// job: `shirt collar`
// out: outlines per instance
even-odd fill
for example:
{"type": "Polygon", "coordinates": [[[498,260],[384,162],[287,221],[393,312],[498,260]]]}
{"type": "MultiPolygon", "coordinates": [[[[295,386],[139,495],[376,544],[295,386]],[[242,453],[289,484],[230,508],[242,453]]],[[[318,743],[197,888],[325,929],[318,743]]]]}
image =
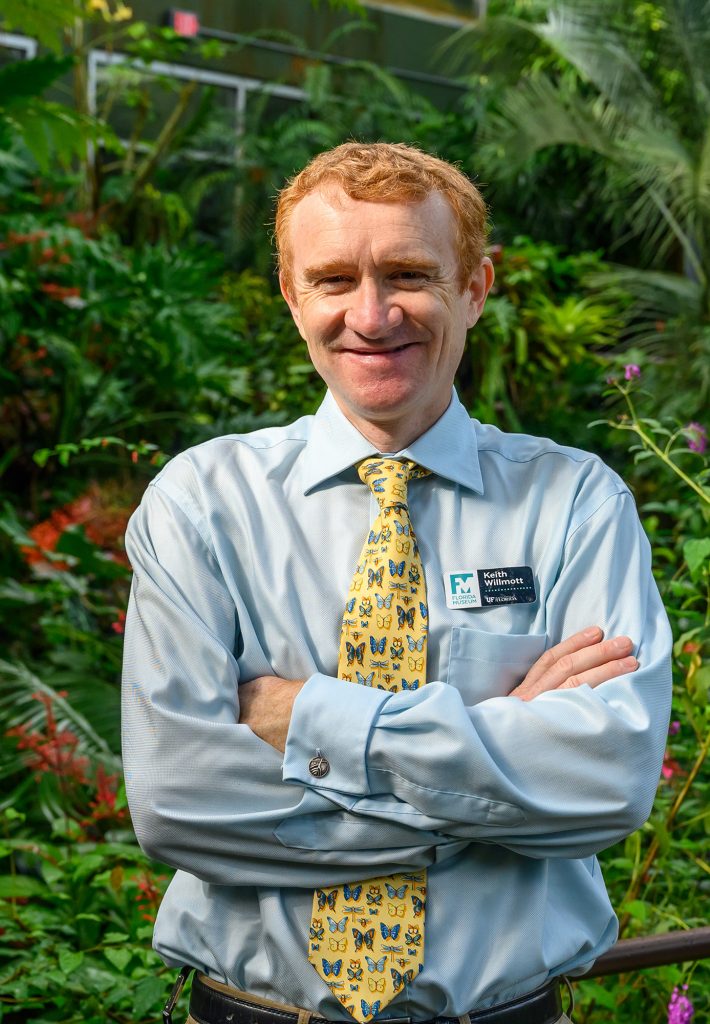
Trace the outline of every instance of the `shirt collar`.
{"type": "MultiPolygon", "coordinates": [[[[484,491],[474,424],[452,388],[451,401],[445,413],[423,434],[401,452],[388,454],[414,461],[438,475],[479,493],[484,491]]],[[[303,454],[303,490],[306,494],[320,484],[353,466],[363,459],[380,453],[344,416],[330,392],[327,393],[314,418],[312,429],[303,454]]]]}

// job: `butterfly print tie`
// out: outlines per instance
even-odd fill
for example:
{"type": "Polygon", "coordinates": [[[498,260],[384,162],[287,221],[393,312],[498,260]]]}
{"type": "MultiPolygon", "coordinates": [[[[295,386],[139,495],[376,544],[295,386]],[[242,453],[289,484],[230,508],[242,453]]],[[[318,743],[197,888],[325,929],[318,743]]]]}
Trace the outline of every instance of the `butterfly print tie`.
{"type": "MultiPolygon", "coordinates": [[[[359,684],[392,691],[415,690],[425,684],[428,617],[425,580],[422,563],[407,504],[407,482],[430,475],[428,471],[411,462],[375,457],[364,460],[357,471],[376,497],[380,510],[369,532],[350,587],[341,633],[337,676],[359,684]]],[[[313,903],[309,945],[309,960],[348,1012],[359,1022],[371,1022],[417,975],[423,966],[426,871],[421,869],[315,891],[313,903]]]]}

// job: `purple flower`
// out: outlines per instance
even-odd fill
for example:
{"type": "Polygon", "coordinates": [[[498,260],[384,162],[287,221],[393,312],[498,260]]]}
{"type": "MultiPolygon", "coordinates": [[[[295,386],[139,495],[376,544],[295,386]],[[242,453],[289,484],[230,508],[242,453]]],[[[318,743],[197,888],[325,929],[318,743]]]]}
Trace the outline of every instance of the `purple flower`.
{"type": "Polygon", "coordinates": [[[668,731],[670,736],[676,735],[680,730],[681,724],[679,720],[675,720],[670,722],[669,729],[668,731]]]}
{"type": "Polygon", "coordinates": [[[700,454],[704,454],[707,448],[707,432],[704,426],[696,422],[690,422],[685,426],[684,431],[686,436],[689,449],[700,454]]]}
{"type": "MultiPolygon", "coordinates": [[[[692,1003],[686,995],[680,993],[677,985],[673,991],[668,1007],[668,1024],[690,1024],[694,1014],[694,1008],[692,1003]]],[[[688,987],[686,983],[682,986],[684,994],[688,987]]]]}
{"type": "Polygon", "coordinates": [[[640,378],[641,374],[641,368],[636,364],[626,364],[624,367],[624,377],[626,381],[630,381],[635,378],[640,378]]]}

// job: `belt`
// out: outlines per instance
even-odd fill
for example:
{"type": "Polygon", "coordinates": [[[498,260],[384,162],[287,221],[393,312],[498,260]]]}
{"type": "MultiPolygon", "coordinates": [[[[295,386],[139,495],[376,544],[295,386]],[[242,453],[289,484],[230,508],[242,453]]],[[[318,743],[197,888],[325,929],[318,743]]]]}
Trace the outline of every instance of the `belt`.
{"type": "MultiPolygon", "coordinates": [[[[200,1024],[332,1024],[325,1019],[300,1008],[283,1006],[240,992],[197,973],[192,986],[190,1001],[190,1015],[200,1024]]],[[[467,1016],[473,1024],[556,1024],[563,1012],[558,980],[554,980],[532,992],[518,998],[483,1010],[473,1011],[463,1017],[438,1017],[418,1024],[465,1024],[467,1016]]],[[[414,1024],[409,1017],[382,1018],[380,1024],[414,1024]]]]}

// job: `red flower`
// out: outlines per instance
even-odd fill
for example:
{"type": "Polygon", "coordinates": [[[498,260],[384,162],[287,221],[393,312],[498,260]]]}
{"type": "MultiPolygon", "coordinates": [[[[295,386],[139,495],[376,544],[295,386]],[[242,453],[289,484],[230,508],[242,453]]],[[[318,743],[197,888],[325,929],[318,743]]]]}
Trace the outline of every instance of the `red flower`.
{"type": "Polygon", "coordinates": [[[114,632],[118,634],[123,634],[125,630],[126,611],[119,611],[116,620],[111,623],[111,627],[114,632]]]}
{"type": "Polygon", "coordinates": [[[79,287],[66,287],[54,282],[42,282],[39,286],[41,290],[51,298],[62,301],[68,298],[79,298],[81,293],[79,287]]]}
{"type": "MultiPolygon", "coordinates": [[[[44,773],[51,773],[62,779],[76,783],[86,783],[86,769],[88,765],[88,758],[76,755],[79,739],[71,730],[58,728],[52,706],[54,698],[51,694],[33,693],[33,697],[45,706],[46,724],[44,731],[30,731],[23,724],[7,731],[7,735],[18,737],[18,750],[29,752],[26,758],[27,767],[36,773],[37,780],[44,773]]],[[[58,697],[66,697],[66,691],[59,691],[58,697]]]]}
{"type": "Polygon", "coordinates": [[[667,748],[665,752],[661,772],[664,779],[669,781],[676,776],[684,776],[688,774],[681,767],[677,760],[672,758],[670,750],[667,748]]]}

